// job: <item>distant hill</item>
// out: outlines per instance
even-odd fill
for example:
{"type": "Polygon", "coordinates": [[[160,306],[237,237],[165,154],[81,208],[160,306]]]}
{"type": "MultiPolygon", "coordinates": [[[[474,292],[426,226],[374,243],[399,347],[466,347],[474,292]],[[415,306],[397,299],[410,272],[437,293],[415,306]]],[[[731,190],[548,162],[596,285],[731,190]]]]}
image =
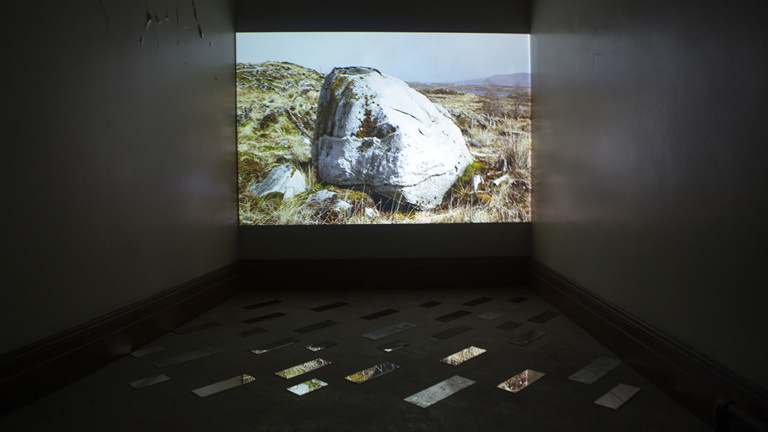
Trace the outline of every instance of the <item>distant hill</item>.
{"type": "Polygon", "coordinates": [[[481,86],[486,85],[486,81],[490,81],[491,85],[495,86],[516,87],[514,86],[531,87],[531,79],[529,73],[521,72],[522,73],[492,75],[488,77],[474,79],[452,83],[452,84],[463,85],[477,85],[481,86]]]}

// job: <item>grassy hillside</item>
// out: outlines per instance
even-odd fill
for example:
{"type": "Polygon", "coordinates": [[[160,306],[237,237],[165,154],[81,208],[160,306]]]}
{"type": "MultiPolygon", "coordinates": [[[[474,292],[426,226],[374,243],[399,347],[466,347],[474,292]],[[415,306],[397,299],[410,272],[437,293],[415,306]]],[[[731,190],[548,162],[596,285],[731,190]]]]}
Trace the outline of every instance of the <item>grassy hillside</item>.
{"type": "Polygon", "coordinates": [[[429,211],[398,212],[370,211],[376,204],[364,193],[337,189],[317,182],[311,163],[311,142],[319,93],[324,77],[316,71],[286,62],[255,63],[237,64],[238,192],[241,224],[398,223],[499,222],[527,221],[530,217],[530,95],[527,89],[517,88],[508,95],[502,95],[489,88],[486,95],[477,95],[431,85],[415,86],[432,101],[448,109],[467,140],[475,161],[447,194],[441,206],[429,211]],[[255,181],[262,181],[275,165],[289,162],[304,173],[308,180],[308,191],[284,201],[281,196],[270,195],[257,199],[248,193],[248,187],[255,181]],[[312,193],[324,189],[338,191],[337,195],[332,201],[322,204],[306,200],[312,193]],[[341,199],[354,205],[342,211],[334,204],[341,199]]]}

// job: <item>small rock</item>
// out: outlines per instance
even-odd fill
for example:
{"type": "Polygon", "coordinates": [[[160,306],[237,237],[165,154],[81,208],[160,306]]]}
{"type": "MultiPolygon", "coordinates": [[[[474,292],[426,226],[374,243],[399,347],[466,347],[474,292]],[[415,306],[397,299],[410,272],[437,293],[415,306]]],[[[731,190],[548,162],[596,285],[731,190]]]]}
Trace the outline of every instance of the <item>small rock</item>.
{"type": "Polygon", "coordinates": [[[284,164],[274,168],[269,174],[265,180],[261,182],[254,182],[249,188],[249,192],[256,197],[261,197],[271,193],[279,193],[283,194],[283,200],[288,199],[306,190],[306,182],[304,176],[300,171],[289,164],[284,164]]]}
{"type": "Polygon", "coordinates": [[[511,179],[511,177],[507,174],[505,174],[505,175],[497,179],[492,182],[495,186],[498,186],[503,183],[511,179]]]}
{"type": "Polygon", "coordinates": [[[481,184],[484,182],[481,175],[475,175],[472,177],[473,189],[475,191],[477,191],[480,184],[481,184]]]}

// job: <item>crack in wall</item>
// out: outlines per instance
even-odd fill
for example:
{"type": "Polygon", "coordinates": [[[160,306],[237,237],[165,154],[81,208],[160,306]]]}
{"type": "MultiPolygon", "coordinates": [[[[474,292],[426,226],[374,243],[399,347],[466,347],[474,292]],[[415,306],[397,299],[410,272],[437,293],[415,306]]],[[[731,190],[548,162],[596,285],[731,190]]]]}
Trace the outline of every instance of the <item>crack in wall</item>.
{"type": "Polygon", "coordinates": [[[204,39],[204,35],[201,24],[200,20],[198,19],[196,6],[195,5],[194,0],[191,0],[192,7],[193,11],[193,16],[196,23],[199,35],[201,39],[204,39]]]}
{"type": "Polygon", "coordinates": [[[110,32],[110,21],[108,13],[104,3],[104,0],[99,0],[102,11],[103,12],[106,24],[106,30],[109,35],[110,32]]]}
{"type": "MultiPolygon", "coordinates": [[[[151,12],[148,4],[148,0],[145,0],[146,14],[146,22],[144,31],[140,39],[140,43],[143,47],[144,41],[150,28],[153,23],[158,25],[164,22],[170,22],[167,5],[165,11],[165,17],[161,18],[157,15],[153,16],[151,12]]],[[[159,48],[159,39],[156,43],[156,48],[159,48]]]]}
{"type": "MultiPolygon", "coordinates": [[[[164,16],[152,13],[148,3],[149,0],[145,0],[146,14],[146,21],[144,26],[144,30],[140,38],[140,43],[142,47],[153,25],[159,25],[171,21],[168,8],[166,4],[164,16]]],[[[176,42],[177,46],[181,44],[181,30],[191,28],[187,26],[182,26],[179,7],[177,4],[174,8],[176,42]]],[[[190,2],[195,26],[200,39],[204,39],[205,35],[202,26],[202,22],[199,17],[197,8],[194,0],[190,2]]],[[[104,6],[104,0],[100,0],[107,24],[108,28],[110,24],[106,9],[104,6]]],[[[159,48],[159,41],[158,39],[156,47],[159,48]]]]}

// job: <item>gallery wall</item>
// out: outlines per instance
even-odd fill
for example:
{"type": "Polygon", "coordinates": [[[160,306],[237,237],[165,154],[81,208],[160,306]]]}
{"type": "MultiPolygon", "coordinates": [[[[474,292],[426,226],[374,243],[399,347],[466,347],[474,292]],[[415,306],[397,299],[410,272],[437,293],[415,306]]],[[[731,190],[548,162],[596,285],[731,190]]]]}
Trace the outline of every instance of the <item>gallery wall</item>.
{"type": "Polygon", "coordinates": [[[233,2],[212,0],[97,0],[85,2],[44,1],[14,3],[4,25],[3,74],[4,127],[3,184],[3,251],[0,287],[1,353],[99,317],[231,263],[237,259],[236,224],[234,108],[235,104],[233,2]]]}
{"type": "Polygon", "coordinates": [[[763,165],[767,159],[768,73],[768,10],[762,1],[669,1],[535,0],[532,13],[532,57],[534,106],[533,169],[534,193],[533,258],[758,386],[768,389],[768,321],[765,316],[768,292],[765,288],[765,260],[768,172],[763,165]]]}

